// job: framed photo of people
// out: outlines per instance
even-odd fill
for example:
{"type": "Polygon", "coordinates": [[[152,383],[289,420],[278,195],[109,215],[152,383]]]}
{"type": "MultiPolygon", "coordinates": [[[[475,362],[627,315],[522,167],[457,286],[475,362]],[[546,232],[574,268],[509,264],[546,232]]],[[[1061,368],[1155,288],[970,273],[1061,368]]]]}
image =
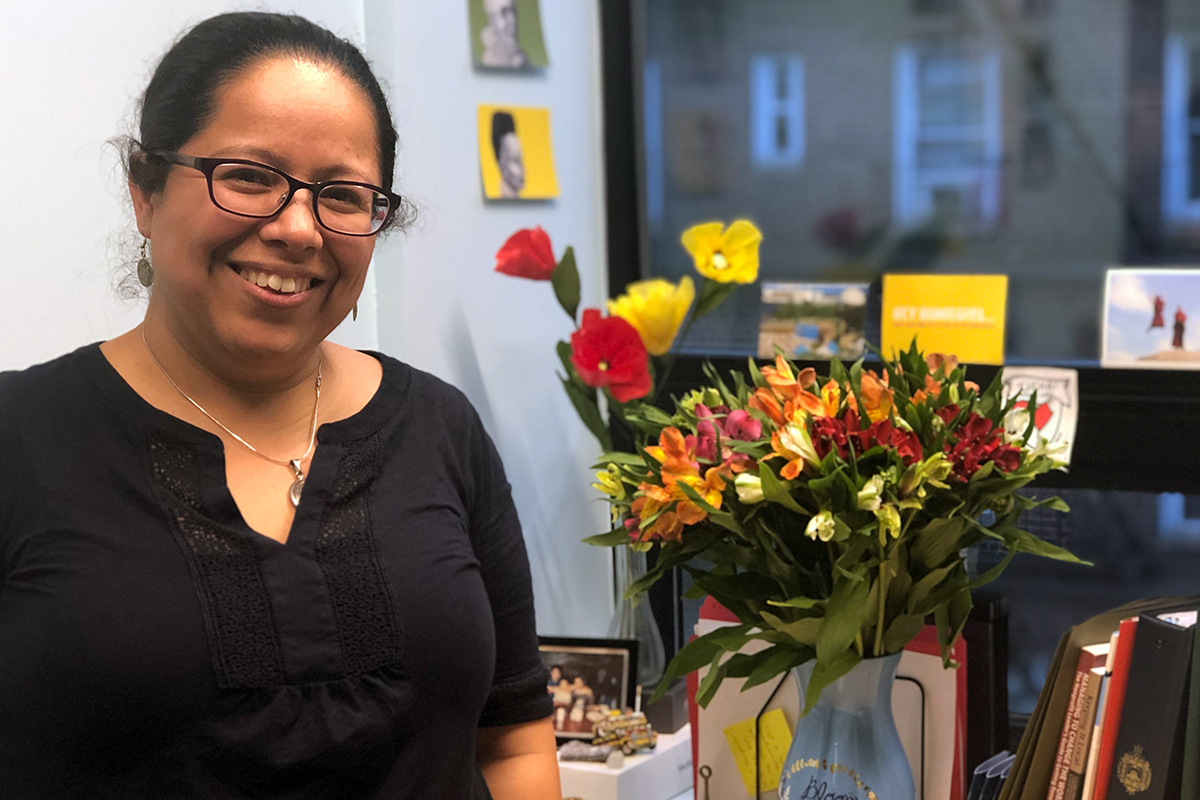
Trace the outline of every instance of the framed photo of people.
{"type": "Polygon", "coordinates": [[[541,659],[550,672],[547,689],[554,701],[553,723],[557,737],[591,739],[595,723],[613,711],[633,706],[637,665],[637,640],[539,637],[541,659]]]}

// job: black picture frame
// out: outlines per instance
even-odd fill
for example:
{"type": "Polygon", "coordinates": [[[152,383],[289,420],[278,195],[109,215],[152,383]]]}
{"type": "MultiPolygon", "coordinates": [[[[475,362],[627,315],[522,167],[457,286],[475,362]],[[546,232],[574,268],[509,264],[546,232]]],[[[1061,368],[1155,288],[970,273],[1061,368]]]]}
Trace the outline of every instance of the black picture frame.
{"type": "Polygon", "coordinates": [[[609,710],[634,706],[636,688],[638,645],[637,640],[560,637],[539,637],[539,652],[543,663],[553,673],[546,690],[555,698],[555,709],[552,718],[556,736],[562,739],[591,739],[594,720],[609,710]],[[556,677],[553,672],[557,667],[559,673],[556,677]]]}

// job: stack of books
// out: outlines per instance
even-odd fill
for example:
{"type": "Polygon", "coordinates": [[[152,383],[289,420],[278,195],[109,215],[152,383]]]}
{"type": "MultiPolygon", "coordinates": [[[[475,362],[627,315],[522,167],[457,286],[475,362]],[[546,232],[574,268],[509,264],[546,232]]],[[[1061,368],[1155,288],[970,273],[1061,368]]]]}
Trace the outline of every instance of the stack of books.
{"type": "Polygon", "coordinates": [[[1090,619],[1065,634],[1056,652],[1045,685],[998,797],[1004,800],[1200,800],[1200,636],[1195,635],[1199,596],[1138,601],[1090,619]]]}

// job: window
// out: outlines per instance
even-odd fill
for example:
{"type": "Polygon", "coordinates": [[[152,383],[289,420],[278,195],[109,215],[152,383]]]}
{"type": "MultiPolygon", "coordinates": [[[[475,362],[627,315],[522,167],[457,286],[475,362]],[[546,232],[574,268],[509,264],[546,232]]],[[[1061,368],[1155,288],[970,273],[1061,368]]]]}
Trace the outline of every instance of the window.
{"type": "Polygon", "coordinates": [[[796,55],[757,55],[751,59],[750,73],[751,125],[750,138],[752,163],[759,168],[795,168],[803,162],[805,149],[804,120],[804,73],[802,59],[796,55]]]}
{"type": "Polygon", "coordinates": [[[1165,69],[1163,87],[1164,125],[1162,175],[1164,217],[1173,222],[1200,221],[1200,41],[1176,35],[1168,37],[1165,50],[1165,69]]]}
{"type": "Polygon", "coordinates": [[[1000,57],[993,55],[973,55],[954,48],[935,47],[926,49],[900,48],[895,59],[895,106],[893,215],[902,224],[917,225],[934,218],[960,227],[979,228],[990,226],[998,219],[1000,207],[1000,173],[1002,152],[1000,114],[1000,57]]]}

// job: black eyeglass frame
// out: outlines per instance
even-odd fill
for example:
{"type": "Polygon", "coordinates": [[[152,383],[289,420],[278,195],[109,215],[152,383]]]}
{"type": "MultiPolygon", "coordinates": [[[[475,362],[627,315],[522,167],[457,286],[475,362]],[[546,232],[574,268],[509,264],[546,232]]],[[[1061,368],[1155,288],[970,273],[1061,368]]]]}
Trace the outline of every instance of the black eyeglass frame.
{"type": "Polygon", "coordinates": [[[311,195],[314,218],[321,227],[335,234],[358,237],[376,236],[385,228],[398,207],[402,202],[401,196],[376,185],[363,182],[341,180],[310,182],[301,181],[273,166],[248,159],[216,157],[196,157],[172,151],[154,150],[147,153],[173,164],[194,169],[205,175],[211,202],[222,211],[242,217],[256,219],[268,219],[278,215],[287,207],[299,189],[308,189],[311,195]],[[269,214],[261,215],[231,210],[220,204],[215,197],[213,182],[213,174],[216,168],[224,164],[239,164],[265,169],[283,177],[288,184],[288,192],[277,210],[269,214]],[[389,207],[386,216],[375,230],[364,233],[351,233],[332,228],[322,220],[319,208],[318,197],[322,190],[331,186],[350,186],[368,189],[388,199],[389,207]]]}

